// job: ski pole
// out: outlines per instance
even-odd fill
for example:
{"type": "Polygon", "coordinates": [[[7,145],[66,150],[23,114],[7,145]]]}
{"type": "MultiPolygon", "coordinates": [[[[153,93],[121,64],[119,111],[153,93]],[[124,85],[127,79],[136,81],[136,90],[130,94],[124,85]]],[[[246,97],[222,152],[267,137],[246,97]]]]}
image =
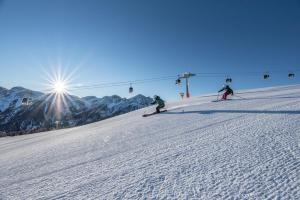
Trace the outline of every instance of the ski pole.
{"type": "Polygon", "coordinates": [[[146,108],[145,106],[144,113],[142,114],[149,113],[147,112],[151,109],[148,107],[152,107],[151,106],[147,106],[146,108]]]}
{"type": "Polygon", "coordinates": [[[234,96],[238,97],[242,99],[247,99],[240,96],[235,94],[234,96]]]}
{"type": "Polygon", "coordinates": [[[149,113],[151,109],[151,111],[152,111],[154,107],[155,106],[151,105],[145,108],[148,108],[144,110],[144,114],[147,113],[149,113]]]}
{"type": "Polygon", "coordinates": [[[217,98],[216,100],[218,101],[219,99],[219,93],[218,91],[217,98]]]}

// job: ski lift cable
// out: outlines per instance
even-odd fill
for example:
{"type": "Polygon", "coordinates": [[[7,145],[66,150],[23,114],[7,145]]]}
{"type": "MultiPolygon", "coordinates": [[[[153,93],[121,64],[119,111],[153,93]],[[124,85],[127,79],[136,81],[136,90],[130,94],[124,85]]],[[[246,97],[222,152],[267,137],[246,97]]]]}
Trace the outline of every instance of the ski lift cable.
{"type": "MultiPolygon", "coordinates": [[[[178,75],[173,75],[175,76],[169,76],[153,78],[146,79],[142,79],[131,81],[116,82],[108,83],[104,83],[89,85],[79,86],[73,87],[69,90],[75,90],[92,89],[97,88],[116,87],[123,86],[127,85],[131,83],[132,85],[135,84],[142,84],[152,82],[161,81],[170,80],[178,78],[178,75]]],[[[228,76],[228,74],[233,75],[241,75],[249,77],[251,76],[253,77],[257,76],[261,76],[262,72],[242,72],[228,73],[224,73],[220,72],[220,73],[209,72],[207,73],[194,73],[198,76],[195,77],[207,78],[216,77],[221,77],[228,76]]],[[[271,74],[283,73],[285,71],[279,70],[275,71],[274,70],[271,74]]],[[[293,70],[293,72],[298,71],[300,71],[300,70],[293,70]]]]}
{"type": "Polygon", "coordinates": [[[90,85],[81,86],[77,86],[77,88],[79,88],[87,86],[97,86],[102,85],[100,86],[105,85],[120,84],[128,84],[133,83],[131,84],[139,82],[152,81],[163,79],[170,79],[178,76],[167,76],[165,77],[159,77],[155,78],[143,79],[136,80],[126,81],[118,82],[102,83],[90,85]]]}
{"type": "MultiPolygon", "coordinates": [[[[115,87],[124,86],[128,86],[128,82],[121,82],[117,83],[118,82],[114,83],[102,84],[90,86],[81,87],[71,88],[70,87],[69,91],[80,90],[91,89],[102,88],[115,87]]],[[[143,84],[151,82],[163,81],[172,80],[175,78],[173,77],[174,78],[163,79],[159,79],[143,81],[130,82],[132,85],[143,84]]]]}
{"type": "MultiPolygon", "coordinates": [[[[124,81],[120,82],[102,83],[90,85],[76,86],[75,86],[70,89],[74,90],[89,89],[98,88],[113,87],[117,86],[121,86],[131,84],[133,85],[138,84],[142,84],[146,83],[159,81],[172,80],[178,78],[178,75],[172,75],[174,76],[169,76],[153,78],[136,80],[132,81],[124,81]]],[[[223,77],[225,73],[194,73],[199,77],[223,77]]]]}
{"type": "Polygon", "coordinates": [[[173,79],[178,76],[170,76],[166,77],[161,77],[148,79],[144,79],[131,81],[115,82],[107,83],[102,83],[98,84],[88,85],[74,87],[70,88],[73,90],[86,89],[98,88],[109,87],[121,86],[131,84],[131,85],[140,84],[151,82],[161,81],[168,80],[173,80],[173,79]]]}
{"type": "MultiPolygon", "coordinates": [[[[174,79],[178,78],[178,75],[175,76],[159,77],[158,78],[144,79],[132,81],[115,82],[107,83],[103,83],[90,85],[78,86],[73,87],[68,90],[72,91],[76,90],[93,89],[98,88],[115,87],[124,86],[128,86],[128,84],[134,85],[160,81],[174,80],[174,79]]],[[[213,75],[199,74],[198,77],[224,77],[221,75],[213,75]]]]}
{"type": "MultiPolygon", "coordinates": [[[[179,75],[173,75],[171,76],[156,77],[154,78],[140,79],[128,81],[113,82],[103,83],[94,84],[77,86],[70,87],[69,91],[80,90],[91,89],[98,88],[117,87],[124,86],[128,86],[129,84],[134,85],[138,84],[142,84],[159,81],[164,81],[178,79],[179,75]]],[[[240,75],[249,77],[260,76],[266,73],[258,72],[230,72],[232,73],[225,72],[227,73],[221,72],[202,72],[200,73],[193,73],[197,76],[195,77],[201,78],[226,77],[230,77],[231,78],[235,76],[240,75]]],[[[281,70],[270,70],[268,74],[286,73],[288,72],[281,70]]],[[[298,70],[291,70],[287,73],[292,73],[299,71],[300,71],[300,69],[298,70]]]]}
{"type": "Polygon", "coordinates": [[[256,75],[260,75],[265,73],[268,72],[268,74],[272,74],[287,73],[300,72],[300,69],[297,69],[293,70],[288,70],[290,71],[284,70],[266,70],[265,72],[257,71],[256,72],[254,71],[250,72],[252,71],[244,72],[229,72],[231,73],[225,72],[227,73],[223,72],[217,72],[215,73],[216,72],[209,73],[211,72],[205,73],[194,73],[197,75],[218,75],[231,76],[238,75],[249,76],[254,75],[252,76],[256,75]]]}

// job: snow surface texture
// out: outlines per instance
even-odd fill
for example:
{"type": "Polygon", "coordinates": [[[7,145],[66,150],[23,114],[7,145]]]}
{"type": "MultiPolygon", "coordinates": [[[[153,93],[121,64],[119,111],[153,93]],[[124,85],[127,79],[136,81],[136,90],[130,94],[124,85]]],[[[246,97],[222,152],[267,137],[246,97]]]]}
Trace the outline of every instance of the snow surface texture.
{"type": "Polygon", "coordinates": [[[184,101],[167,104],[168,112],[145,118],[141,116],[146,112],[152,112],[155,107],[147,108],[95,123],[75,128],[22,136],[0,138],[0,199],[134,199],[300,199],[300,85],[295,86],[268,88],[241,92],[236,94],[244,98],[233,96],[231,101],[212,102],[217,96],[195,97],[184,101]]]}

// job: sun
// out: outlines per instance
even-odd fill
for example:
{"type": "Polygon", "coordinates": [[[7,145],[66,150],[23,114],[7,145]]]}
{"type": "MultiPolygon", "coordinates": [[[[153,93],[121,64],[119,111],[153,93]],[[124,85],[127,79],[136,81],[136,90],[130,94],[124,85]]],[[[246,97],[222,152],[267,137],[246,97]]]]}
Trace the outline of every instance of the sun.
{"type": "Polygon", "coordinates": [[[76,71],[68,72],[66,67],[64,71],[61,69],[63,69],[61,65],[56,66],[58,67],[53,67],[51,72],[45,70],[45,81],[48,81],[44,83],[45,87],[45,98],[46,96],[45,102],[47,106],[47,112],[51,113],[52,112],[56,113],[55,114],[55,118],[60,120],[61,115],[63,111],[68,111],[70,108],[70,104],[72,105],[73,103],[71,95],[71,92],[74,86],[73,87],[72,81],[73,83],[73,78],[72,78],[75,72],[76,71]]]}
{"type": "Polygon", "coordinates": [[[55,93],[59,94],[63,94],[67,92],[67,84],[62,80],[56,80],[53,84],[53,89],[55,93]]]}
{"type": "Polygon", "coordinates": [[[53,69],[53,73],[46,73],[47,76],[46,79],[48,83],[44,85],[48,88],[45,91],[54,95],[61,96],[67,95],[71,93],[69,91],[71,87],[71,75],[67,76],[65,74],[67,73],[63,73],[59,67],[58,69],[54,70],[53,69]]]}

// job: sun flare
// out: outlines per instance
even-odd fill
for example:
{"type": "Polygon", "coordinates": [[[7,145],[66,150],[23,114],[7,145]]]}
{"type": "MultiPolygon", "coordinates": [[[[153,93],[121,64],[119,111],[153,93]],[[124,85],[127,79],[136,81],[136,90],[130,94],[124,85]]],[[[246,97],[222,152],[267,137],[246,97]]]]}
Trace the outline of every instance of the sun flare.
{"type": "Polygon", "coordinates": [[[67,89],[67,85],[64,81],[60,80],[56,80],[58,81],[55,81],[53,85],[53,89],[55,93],[62,94],[66,93],[67,89]]]}
{"type": "Polygon", "coordinates": [[[47,112],[55,112],[56,118],[56,119],[60,119],[61,115],[61,112],[66,111],[68,111],[70,106],[69,104],[72,104],[71,95],[70,91],[72,90],[72,75],[75,73],[73,72],[68,73],[66,69],[63,72],[60,64],[58,67],[53,68],[51,72],[45,70],[45,80],[48,82],[44,83],[44,84],[46,88],[45,90],[46,94],[46,99],[45,101],[47,104],[47,112]],[[49,101],[50,104],[48,104],[49,101]]]}
{"type": "Polygon", "coordinates": [[[45,85],[47,87],[46,91],[51,94],[59,96],[64,96],[70,94],[70,91],[69,91],[72,86],[71,85],[71,80],[72,82],[71,75],[74,73],[63,73],[60,67],[58,68],[53,70],[52,73],[47,73],[49,72],[44,73],[46,74],[45,80],[46,78],[47,82],[45,85]],[[68,74],[68,76],[65,75],[68,74]]]}

